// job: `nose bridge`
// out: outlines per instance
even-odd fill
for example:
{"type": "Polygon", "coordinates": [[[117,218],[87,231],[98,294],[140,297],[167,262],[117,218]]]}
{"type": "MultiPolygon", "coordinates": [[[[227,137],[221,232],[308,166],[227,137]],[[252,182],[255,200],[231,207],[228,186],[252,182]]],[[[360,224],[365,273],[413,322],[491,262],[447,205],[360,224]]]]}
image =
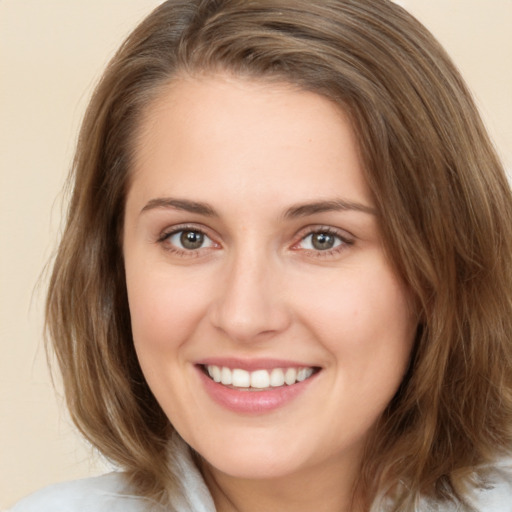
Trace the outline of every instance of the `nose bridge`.
{"type": "Polygon", "coordinates": [[[277,262],[269,255],[267,250],[255,243],[247,243],[233,251],[226,260],[218,295],[212,310],[212,319],[215,326],[220,329],[231,338],[238,341],[254,341],[276,333],[284,329],[288,322],[286,307],[279,292],[278,282],[279,270],[277,262]]]}

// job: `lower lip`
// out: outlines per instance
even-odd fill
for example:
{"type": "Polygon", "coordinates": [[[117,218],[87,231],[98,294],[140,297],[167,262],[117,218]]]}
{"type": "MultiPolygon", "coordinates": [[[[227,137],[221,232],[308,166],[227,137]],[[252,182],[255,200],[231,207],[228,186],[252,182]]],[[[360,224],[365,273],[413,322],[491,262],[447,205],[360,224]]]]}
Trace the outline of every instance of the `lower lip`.
{"type": "Polygon", "coordinates": [[[216,403],[231,411],[238,413],[253,414],[269,412],[284,406],[292,401],[305,391],[316,377],[318,373],[314,374],[306,380],[290,385],[286,385],[263,391],[239,390],[228,387],[214,381],[206,375],[200,367],[198,367],[198,372],[208,394],[216,403]]]}

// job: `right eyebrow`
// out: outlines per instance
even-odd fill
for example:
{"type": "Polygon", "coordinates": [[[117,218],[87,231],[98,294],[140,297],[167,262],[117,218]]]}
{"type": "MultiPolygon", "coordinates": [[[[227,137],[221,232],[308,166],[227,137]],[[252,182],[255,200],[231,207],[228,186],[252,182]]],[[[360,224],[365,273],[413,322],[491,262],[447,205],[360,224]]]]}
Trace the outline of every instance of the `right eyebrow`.
{"type": "Polygon", "coordinates": [[[345,199],[334,199],[332,200],[324,200],[303,204],[293,206],[287,209],[285,213],[285,218],[291,218],[304,217],[324,212],[333,211],[355,211],[377,216],[377,212],[375,208],[366,205],[362,203],[344,200],[345,199]]]}
{"type": "Polygon", "coordinates": [[[198,214],[210,217],[218,217],[218,215],[210,205],[206,203],[168,197],[151,199],[141,210],[141,214],[150,210],[160,208],[168,208],[180,210],[198,214]]]}

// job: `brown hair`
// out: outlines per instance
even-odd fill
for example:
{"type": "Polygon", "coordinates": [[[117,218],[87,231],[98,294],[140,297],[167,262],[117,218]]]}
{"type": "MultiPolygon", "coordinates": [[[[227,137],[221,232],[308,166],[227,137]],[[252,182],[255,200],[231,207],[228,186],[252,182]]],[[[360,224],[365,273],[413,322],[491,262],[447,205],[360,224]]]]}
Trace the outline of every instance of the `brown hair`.
{"type": "Polygon", "coordinates": [[[380,216],[385,245],[399,275],[412,291],[422,317],[408,375],[369,439],[359,488],[369,504],[379,495],[395,497],[395,510],[409,510],[420,495],[463,502],[477,470],[512,449],[512,200],[509,186],[470,95],[454,66],[430,33],[403,9],[386,0],[171,0],[158,7],[130,36],[112,60],[96,90],[83,123],[71,179],[74,185],[66,226],[54,266],[47,303],[47,326],[63,374],[68,406],[79,429],[102,453],[126,470],[141,493],[164,501],[165,482],[173,479],[164,451],[173,429],[148,388],[133,350],[121,247],[124,202],[129,182],[134,136],[142,113],[170,80],[183,73],[193,74],[226,71],[258,80],[282,80],[333,99],[349,115],[359,142],[359,149],[380,216]]]}

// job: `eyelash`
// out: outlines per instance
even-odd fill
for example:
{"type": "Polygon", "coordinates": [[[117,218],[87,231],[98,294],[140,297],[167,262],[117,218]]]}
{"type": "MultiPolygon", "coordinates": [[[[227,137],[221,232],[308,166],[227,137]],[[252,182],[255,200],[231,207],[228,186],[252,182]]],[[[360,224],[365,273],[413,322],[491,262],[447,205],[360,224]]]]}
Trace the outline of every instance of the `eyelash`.
{"type": "Polygon", "coordinates": [[[195,257],[200,255],[202,250],[211,248],[209,247],[200,247],[196,249],[187,249],[179,247],[169,241],[172,237],[181,233],[196,233],[203,236],[207,239],[211,241],[212,246],[219,246],[207,233],[204,229],[191,225],[180,225],[182,226],[177,226],[168,231],[164,231],[158,239],[157,243],[161,244],[165,250],[182,257],[195,257]]]}
{"type": "MultiPolygon", "coordinates": [[[[190,225],[182,225],[175,227],[169,231],[164,231],[157,240],[157,243],[161,244],[166,251],[170,252],[182,257],[196,257],[200,255],[203,250],[208,249],[221,247],[203,228],[190,225]],[[188,232],[198,234],[209,240],[211,245],[207,247],[200,247],[196,249],[187,249],[179,247],[170,242],[171,237],[188,232]]],[[[292,245],[291,249],[295,251],[301,250],[298,246],[302,243],[309,237],[322,234],[334,237],[339,242],[332,248],[323,250],[319,249],[301,249],[309,255],[316,257],[327,257],[338,254],[354,244],[354,240],[346,235],[342,235],[340,231],[329,226],[317,226],[305,228],[299,233],[299,240],[292,245]]]]}
{"type": "Polygon", "coordinates": [[[298,242],[294,243],[292,247],[293,250],[301,250],[297,247],[309,237],[316,235],[326,235],[334,237],[339,243],[332,248],[323,250],[317,249],[301,249],[309,255],[321,258],[336,255],[342,252],[354,244],[354,240],[350,237],[348,233],[341,231],[330,226],[317,226],[313,227],[308,227],[301,231],[298,242]]]}

